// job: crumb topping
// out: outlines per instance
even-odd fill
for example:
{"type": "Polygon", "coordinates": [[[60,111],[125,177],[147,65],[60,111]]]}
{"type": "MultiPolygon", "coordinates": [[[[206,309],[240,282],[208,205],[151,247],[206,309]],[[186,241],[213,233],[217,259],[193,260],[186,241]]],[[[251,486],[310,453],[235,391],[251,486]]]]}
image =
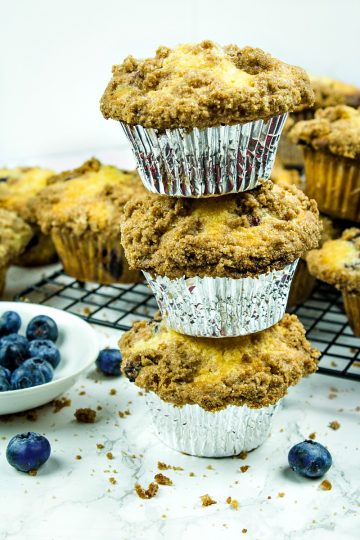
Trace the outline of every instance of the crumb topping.
{"type": "Polygon", "coordinates": [[[36,201],[36,196],[43,188],[47,186],[48,180],[55,174],[53,170],[37,167],[19,167],[10,169],[0,168],[0,208],[4,208],[18,213],[25,221],[34,224],[36,223],[36,216],[34,210],[34,201],[36,201]]]}
{"type": "Polygon", "coordinates": [[[169,478],[161,473],[159,473],[154,476],[154,478],[155,482],[160,485],[169,486],[173,485],[173,481],[169,478]]]}
{"type": "Polygon", "coordinates": [[[0,208],[0,268],[6,267],[9,264],[21,254],[31,239],[33,234],[31,227],[20,217],[16,213],[0,208]]]}
{"type": "Polygon", "coordinates": [[[290,139],[295,143],[310,146],[316,150],[325,151],[341,156],[353,159],[360,159],[360,108],[356,109],[343,105],[339,105],[334,107],[330,107],[316,111],[314,119],[302,121],[295,124],[289,134],[290,139]]]}
{"type": "Polygon", "coordinates": [[[341,425],[337,420],[334,420],[329,423],[329,426],[331,429],[336,431],[336,430],[340,429],[341,425]]]}
{"type": "Polygon", "coordinates": [[[330,481],[325,479],[326,480],[323,480],[319,486],[320,489],[326,491],[328,491],[332,489],[332,485],[330,481]]]}
{"type": "Polygon", "coordinates": [[[147,489],[145,489],[139,484],[135,484],[135,491],[138,496],[142,499],[150,499],[154,497],[157,493],[159,488],[158,484],[151,482],[153,483],[150,483],[147,489]]]}
{"type": "Polygon", "coordinates": [[[140,179],[135,171],[125,171],[109,165],[103,165],[94,158],[84,163],[81,167],[70,171],[66,171],[51,178],[50,185],[41,191],[36,200],[36,213],[43,232],[48,233],[54,230],[61,230],[65,228],[79,236],[89,231],[104,234],[104,231],[109,231],[118,236],[124,205],[138,193],[145,193],[145,189],[140,179]]]}
{"type": "Polygon", "coordinates": [[[206,507],[215,504],[217,504],[217,500],[216,502],[210,495],[206,494],[201,496],[200,495],[201,502],[203,507],[206,507]]]}
{"type": "Polygon", "coordinates": [[[360,229],[356,228],[351,228],[345,230],[340,238],[326,241],[320,250],[312,250],[307,256],[307,261],[309,272],[317,278],[330,284],[341,290],[349,292],[360,292],[360,229]]]}
{"type": "Polygon", "coordinates": [[[122,335],[119,344],[123,356],[122,369],[128,379],[141,388],[155,392],[160,398],[177,406],[188,404],[197,404],[206,410],[213,411],[222,409],[229,405],[246,405],[252,408],[258,408],[274,404],[287,393],[288,387],[297,383],[304,376],[316,371],[319,352],[311,346],[305,337],[305,330],[295,315],[286,314],[282,320],[274,326],[258,333],[246,336],[219,339],[197,338],[180,334],[165,327],[163,323],[141,321],[134,324],[131,330],[122,335]]]}
{"type": "Polygon", "coordinates": [[[284,63],[258,48],[247,47],[241,48],[235,45],[222,46],[208,40],[197,44],[181,44],[172,49],[164,46],[158,48],[155,57],[139,60],[130,55],[120,64],[112,67],[113,76],[101,98],[100,107],[105,118],[111,118],[131,124],[140,124],[146,127],[161,129],[182,127],[187,128],[200,128],[229,124],[243,123],[262,118],[267,118],[313,104],[314,95],[306,72],[301,68],[284,63]]]}
{"type": "Polygon", "coordinates": [[[267,181],[264,185],[248,192],[208,199],[190,199],[166,197],[149,194],[128,203],[125,208],[122,229],[122,243],[130,267],[147,271],[154,275],[164,275],[170,278],[204,276],[238,278],[257,275],[276,269],[281,269],[318,245],[320,230],[316,201],[311,201],[299,190],[293,186],[283,188],[267,181]]]}
{"type": "Polygon", "coordinates": [[[91,409],[92,408],[80,408],[75,411],[74,415],[77,421],[81,423],[94,423],[96,420],[96,411],[91,409]]]}
{"type": "Polygon", "coordinates": [[[324,76],[316,76],[308,73],[312,88],[315,94],[315,101],[313,107],[314,109],[325,108],[330,106],[341,105],[341,104],[356,107],[360,107],[360,90],[358,87],[324,76]]]}

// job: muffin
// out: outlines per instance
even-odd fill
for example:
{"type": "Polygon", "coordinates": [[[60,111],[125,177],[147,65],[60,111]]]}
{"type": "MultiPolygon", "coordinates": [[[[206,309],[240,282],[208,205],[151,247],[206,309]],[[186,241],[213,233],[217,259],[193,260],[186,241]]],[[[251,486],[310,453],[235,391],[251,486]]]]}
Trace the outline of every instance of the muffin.
{"type": "Polygon", "coordinates": [[[7,269],[24,250],[32,237],[32,231],[30,226],[21,218],[13,212],[0,208],[0,294],[2,294],[4,289],[7,269]]]}
{"type": "Polygon", "coordinates": [[[360,336],[360,229],[356,228],[345,229],[340,239],[326,241],[321,249],[312,251],[308,254],[307,259],[309,271],[317,278],[334,286],[341,291],[344,303],[344,307],[348,317],[350,325],[356,336],[360,336]]]}
{"type": "Polygon", "coordinates": [[[25,220],[31,227],[33,231],[33,235],[23,254],[19,258],[15,263],[21,266],[36,266],[48,264],[55,261],[57,257],[54,245],[49,235],[42,234],[38,225],[34,211],[32,208],[32,202],[36,197],[37,193],[45,187],[50,177],[54,175],[54,171],[48,169],[37,167],[19,167],[10,169],[0,169],[0,208],[4,208],[15,212],[25,220]]]}
{"type": "Polygon", "coordinates": [[[310,80],[315,96],[315,101],[312,107],[290,114],[284,126],[283,132],[279,144],[279,154],[281,158],[286,166],[303,168],[304,164],[304,158],[301,149],[289,139],[289,133],[296,123],[303,120],[308,120],[313,118],[316,110],[337,105],[347,105],[356,108],[360,106],[360,89],[352,85],[323,76],[316,76],[309,74],[310,80]]]}
{"type": "Polygon", "coordinates": [[[286,395],[289,387],[298,383],[302,377],[316,371],[319,352],[313,349],[305,338],[305,330],[295,315],[286,314],[280,322],[265,331],[248,336],[218,340],[185,336],[167,328],[163,322],[150,322],[142,321],[134,324],[132,329],[122,336],[119,343],[123,358],[122,369],[125,375],[140,388],[147,391],[147,400],[155,427],[160,439],[174,449],[193,455],[215,457],[234,455],[242,451],[252,450],[264,442],[270,430],[272,416],[282,397],[286,395]]]}
{"type": "Polygon", "coordinates": [[[283,163],[279,156],[276,157],[271,175],[271,180],[278,185],[283,186],[295,186],[300,189],[304,190],[304,182],[303,178],[297,168],[285,168],[283,163]]]}
{"type": "Polygon", "coordinates": [[[254,188],[260,178],[269,179],[281,130],[288,112],[313,104],[313,94],[307,74],[300,68],[286,64],[259,49],[250,47],[240,48],[235,45],[222,47],[210,40],[195,44],[182,44],[174,48],[160,47],[153,58],[141,60],[128,56],[122,64],[113,66],[113,76],[102,97],[100,106],[104,117],[119,120],[133,149],[144,185],[152,192],[182,197],[198,197],[240,192],[254,188]]]}
{"type": "Polygon", "coordinates": [[[313,120],[300,122],[291,130],[290,137],[292,141],[303,146],[305,163],[306,184],[305,189],[308,196],[316,199],[320,211],[331,216],[356,222],[360,222],[360,109],[355,109],[342,105],[317,111],[313,120]]]}
{"type": "Polygon", "coordinates": [[[256,332],[274,324],[283,317],[290,285],[297,259],[310,249],[317,246],[320,235],[320,227],[316,203],[308,198],[294,186],[283,188],[269,181],[249,192],[208,199],[163,198],[157,195],[149,194],[128,203],[125,208],[122,229],[122,243],[131,268],[142,270],[155,295],[166,322],[170,327],[185,334],[216,337],[235,336],[256,332]]]}
{"type": "Polygon", "coordinates": [[[141,278],[138,271],[130,271],[121,246],[120,224],[125,203],[145,191],[136,172],[123,171],[113,166],[101,164],[97,159],[91,159],[78,168],[53,177],[50,185],[40,192],[37,199],[36,212],[43,234],[50,234],[66,272],[80,281],[91,281],[103,284],[136,282],[141,278]]]}

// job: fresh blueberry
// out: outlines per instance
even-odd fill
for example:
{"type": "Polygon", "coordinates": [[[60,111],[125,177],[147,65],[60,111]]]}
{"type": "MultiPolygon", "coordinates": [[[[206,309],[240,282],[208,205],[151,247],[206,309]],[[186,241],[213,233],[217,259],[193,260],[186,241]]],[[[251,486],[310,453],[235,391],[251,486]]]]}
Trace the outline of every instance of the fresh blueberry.
{"type": "Polygon", "coordinates": [[[56,324],[54,320],[46,315],[40,315],[33,318],[29,323],[26,330],[26,336],[29,341],[36,340],[36,339],[56,341],[58,337],[58,329],[56,324]]]}
{"type": "Polygon", "coordinates": [[[29,347],[29,357],[36,357],[40,358],[49,362],[54,369],[57,367],[60,361],[60,353],[52,341],[48,340],[42,340],[38,339],[30,342],[29,347]]]}
{"type": "Polygon", "coordinates": [[[328,450],[322,445],[312,440],[306,440],[303,442],[299,443],[292,447],[288,455],[289,466],[298,474],[310,478],[317,478],[323,476],[328,471],[332,464],[332,457],[328,450]]]}
{"type": "Polygon", "coordinates": [[[12,373],[11,380],[11,385],[14,390],[41,385],[51,381],[53,377],[53,367],[47,362],[39,358],[30,358],[22,364],[12,373]]]}
{"type": "Polygon", "coordinates": [[[12,389],[9,379],[4,376],[0,375],[0,392],[2,392],[7,391],[12,389]]]}
{"type": "Polygon", "coordinates": [[[47,461],[50,456],[51,450],[50,444],[47,438],[37,433],[31,432],[16,435],[9,441],[6,452],[6,457],[9,464],[18,470],[24,472],[28,472],[32,470],[36,470],[47,461]]]}
{"type": "Polygon", "coordinates": [[[7,379],[9,382],[11,378],[11,373],[8,369],[1,365],[0,366],[0,377],[3,378],[7,379]]]}
{"type": "Polygon", "coordinates": [[[29,345],[26,339],[22,336],[15,334],[10,334],[12,335],[2,338],[0,345],[0,365],[1,365],[12,371],[25,361],[29,356],[29,345]],[[10,336],[17,336],[13,339],[10,339],[9,340],[10,336]]]}
{"type": "Polygon", "coordinates": [[[121,373],[120,369],[122,358],[120,351],[117,349],[105,349],[101,350],[96,361],[96,365],[100,371],[107,375],[114,375],[119,376],[121,373]]]}
{"type": "Polygon", "coordinates": [[[6,335],[13,333],[17,333],[21,326],[21,318],[16,312],[12,311],[5,311],[0,318],[0,337],[6,335]]]}

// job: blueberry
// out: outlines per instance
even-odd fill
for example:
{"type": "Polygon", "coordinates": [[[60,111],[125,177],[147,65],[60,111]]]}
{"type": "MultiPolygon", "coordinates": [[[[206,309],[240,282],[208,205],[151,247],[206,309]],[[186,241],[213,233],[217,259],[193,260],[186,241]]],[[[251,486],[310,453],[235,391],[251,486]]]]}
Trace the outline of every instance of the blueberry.
{"type": "Polygon", "coordinates": [[[16,435],[9,441],[6,452],[6,457],[9,464],[18,470],[24,472],[28,472],[32,470],[36,470],[47,461],[50,456],[51,450],[50,444],[47,438],[37,433],[31,432],[16,435]]]}
{"type": "Polygon", "coordinates": [[[1,341],[0,346],[0,365],[12,371],[25,361],[29,356],[29,346],[27,340],[22,336],[16,334],[12,334],[9,336],[5,336],[1,341]],[[10,339],[10,336],[16,336],[14,339],[10,339]]]}
{"type": "Polygon", "coordinates": [[[121,374],[120,369],[122,358],[120,351],[117,349],[105,349],[100,352],[96,361],[97,368],[105,374],[108,375],[117,375],[117,376],[121,374]]]}
{"type": "Polygon", "coordinates": [[[9,382],[11,378],[11,373],[8,369],[1,365],[0,366],[0,377],[3,378],[7,379],[9,382]]]}
{"type": "Polygon", "coordinates": [[[30,342],[29,347],[29,357],[36,357],[40,358],[49,362],[54,369],[57,367],[60,361],[60,353],[52,341],[39,339],[30,342]]]}
{"type": "Polygon", "coordinates": [[[306,440],[303,442],[299,443],[292,447],[288,455],[289,466],[298,474],[310,478],[317,478],[323,476],[328,471],[332,464],[332,460],[331,455],[327,449],[322,445],[312,440],[306,440]]]}
{"type": "Polygon", "coordinates": [[[16,312],[12,311],[5,311],[0,318],[0,337],[6,335],[13,333],[17,333],[21,326],[21,318],[16,312]]]}
{"type": "Polygon", "coordinates": [[[36,339],[49,340],[56,342],[58,335],[58,329],[56,324],[54,320],[46,315],[40,315],[33,318],[29,323],[26,330],[26,336],[29,341],[36,340],[36,339]]]}
{"type": "Polygon", "coordinates": [[[7,391],[12,389],[10,381],[7,377],[3,376],[0,373],[0,392],[7,391]]]}
{"type": "Polygon", "coordinates": [[[53,367],[47,362],[39,358],[30,358],[22,364],[12,373],[11,380],[11,385],[14,390],[18,389],[27,388],[44,384],[51,381],[53,377],[53,367]]]}

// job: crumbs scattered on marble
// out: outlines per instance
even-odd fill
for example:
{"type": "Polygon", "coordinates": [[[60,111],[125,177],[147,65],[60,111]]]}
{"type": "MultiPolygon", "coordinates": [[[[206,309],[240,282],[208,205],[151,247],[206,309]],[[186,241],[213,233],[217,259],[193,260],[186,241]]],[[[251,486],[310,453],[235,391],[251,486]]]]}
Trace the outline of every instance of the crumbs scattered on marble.
{"type": "Polygon", "coordinates": [[[176,471],[181,471],[185,470],[183,468],[179,466],[175,466],[169,465],[163,462],[161,462],[159,461],[157,465],[158,469],[161,470],[168,470],[170,469],[176,471]]]}
{"type": "Polygon", "coordinates": [[[81,460],[82,458],[82,456],[78,454],[78,455],[75,456],[76,461],[77,460],[81,460]]]}
{"type": "Polygon", "coordinates": [[[115,388],[111,388],[109,392],[109,395],[113,396],[117,394],[117,390],[115,388]]]}
{"type": "Polygon", "coordinates": [[[336,420],[331,421],[328,425],[328,427],[329,427],[333,430],[338,430],[341,426],[341,424],[336,420]]]}
{"type": "Polygon", "coordinates": [[[104,444],[100,443],[98,443],[97,442],[96,447],[101,450],[102,449],[104,448],[104,444]]]}
{"type": "Polygon", "coordinates": [[[328,480],[323,480],[319,486],[319,489],[326,491],[328,491],[332,489],[332,485],[330,481],[328,480]]]}
{"type": "Polygon", "coordinates": [[[81,423],[95,423],[96,419],[96,411],[90,408],[80,408],[75,411],[74,415],[77,421],[81,423]]]}
{"type": "Polygon", "coordinates": [[[131,415],[131,413],[129,409],[127,409],[123,411],[118,411],[118,414],[120,418],[125,418],[127,416],[131,415]]]}
{"type": "Polygon", "coordinates": [[[244,465],[240,467],[240,471],[243,473],[247,472],[250,467],[250,465],[244,465]]]}
{"type": "Polygon", "coordinates": [[[106,455],[107,459],[111,460],[114,459],[112,452],[107,452],[106,455]]]}
{"type": "Polygon", "coordinates": [[[230,495],[228,498],[227,496],[226,503],[229,505],[235,510],[238,510],[239,504],[237,500],[232,498],[230,495]]]}
{"type": "Polygon", "coordinates": [[[153,483],[150,483],[147,489],[145,489],[139,484],[135,484],[135,491],[140,498],[143,499],[150,499],[154,497],[157,493],[159,488],[158,484],[151,482],[153,483]]]}
{"type": "Polygon", "coordinates": [[[159,474],[155,474],[154,479],[157,484],[167,486],[172,486],[173,484],[172,480],[166,476],[161,473],[157,473],[159,474]]]}
{"type": "Polygon", "coordinates": [[[201,502],[203,507],[206,507],[215,504],[217,504],[217,500],[216,502],[210,495],[206,494],[201,496],[200,495],[201,502]]]}
{"type": "Polygon", "coordinates": [[[279,492],[278,495],[279,498],[281,498],[285,497],[285,493],[283,492],[279,492]]]}
{"type": "Polygon", "coordinates": [[[310,438],[308,439],[315,440],[316,438],[316,432],[311,432],[313,433],[310,433],[308,437],[310,438]]]}
{"type": "Polygon", "coordinates": [[[64,407],[68,407],[71,406],[71,400],[65,397],[61,397],[63,398],[56,399],[52,402],[53,408],[53,412],[56,413],[63,409],[64,407]]]}

